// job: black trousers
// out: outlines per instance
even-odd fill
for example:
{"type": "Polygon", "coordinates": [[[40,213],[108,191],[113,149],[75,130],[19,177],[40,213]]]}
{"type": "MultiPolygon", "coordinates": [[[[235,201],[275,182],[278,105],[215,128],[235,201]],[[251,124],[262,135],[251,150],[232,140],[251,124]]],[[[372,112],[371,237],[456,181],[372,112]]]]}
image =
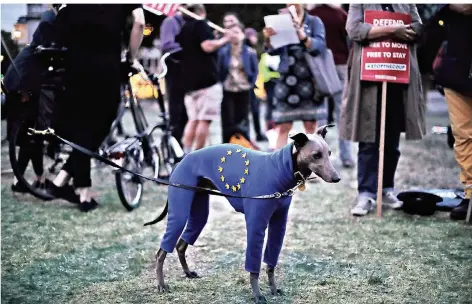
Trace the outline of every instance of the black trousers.
{"type": "Polygon", "coordinates": [[[250,90],[250,98],[251,110],[253,121],[253,125],[256,136],[257,136],[261,135],[260,114],[260,101],[255,94],[254,90],[250,90]]]}
{"type": "MultiPolygon", "coordinates": [[[[110,131],[111,125],[116,116],[120,100],[120,75],[119,54],[99,54],[85,54],[81,52],[71,52],[65,76],[66,91],[60,103],[61,120],[63,137],[92,151],[97,151],[103,141],[110,131]],[[93,66],[93,72],[90,71],[93,66]]],[[[92,186],[91,173],[91,158],[75,149],[69,157],[62,169],[69,173],[73,179],[75,188],[83,188],[92,186]]]]}
{"type": "Polygon", "coordinates": [[[223,95],[223,99],[221,107],[222,136],[223,143],[229,143],[231,136],[237,133],[239,133],[249,139],[249,118],[248,120],[249,111],[250,95],[249,91],[235,92],[224,91],[223,95]]]}
{"type": "Polygon", "coordinates": [[[182,76],[180,64],[172,61],[167,62],[168,68],[168,73],[165,79],[166,81],[166,93],[168,97],[169,109],[169,121],[171,129],[172,136],[176,138],[181,145],[185,127],[188,121],[188,118],[184,102],[185,92],[182,86],[182,76]]]}

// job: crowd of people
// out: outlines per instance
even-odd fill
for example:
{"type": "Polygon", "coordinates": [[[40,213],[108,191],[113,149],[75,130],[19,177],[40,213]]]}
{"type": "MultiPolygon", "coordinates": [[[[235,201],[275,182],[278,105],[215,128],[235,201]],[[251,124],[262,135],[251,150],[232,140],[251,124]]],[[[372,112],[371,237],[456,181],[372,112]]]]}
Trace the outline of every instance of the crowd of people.
{"type": "MultiPolygon", "coordinates": [[[[383,202],[395,209],[402,208],[402,203],[395,194],[394,179],[400,155],[400,133],[405,132],[407,140],[420,140],[426,133],[425,115],[426,105],[422,74],[418,65],[417,45],[428,45],[424,33],[425,27],[414,4],[351,4],[347,12],[338,6],[329,4],[316,4],[309,11],[303,4],[286,4],[294,7],[296,12],[293,22],[299,42],[275,49],[271,44],[271,37],[277,33],[269,27],[262,29],[263,41],[259,42],[259,34],[254,28],[246,28],[236,13],[229,12],[222,17],[224,31],[216,31],[207,23],[205,5],[192,3],[185,8],[200,17],[196,19],[180,12],[163,20],[160,30],[162,53],[172,53],[167,62],[168,70],[166,81],[170,120],[173,135],[181,143],[185,154],[203,148],[207,142],[211,123],[221,117],[222,143],[229,143],[236,134],[250,140],[249,114],[251,113],[256,141],[267,140],[260,123],[260,100],[254,94],[257,78],[262,77],[267,98],[266,129],[277,129],[276,150],[284,146],[295,121],[302,121],[307,133],[314,133],[318,122],[326,121],[330,115],[329,102],[334,105],[334,120],[338,123],[340,160],[344,168],[353,168],[356,162],[352,150],[352,142],[358,142],[357,169],[358,195],[352,214],[358,216],[365,215],[375,207],[379,156],[381,87],[379,83],[360,80],[362,47],[375,40],[392,39],[409,44],[410,75],[409,84],[388,84],[386,117],[383,183],[383,202]],[[345,90],[329,97],[317,91],[307,56],[316,57],[327,50],[332,50],[337,74],[345,90]],[[396,12],[411,15],[412,24],[392,26],[374,26],[363,21],[365,10],[396,12]],[[256,49],[264,49],[259,57],[256,49]]],[[[55,22],[61,24],[57,40],[68,47],[66,105],[60,108],[63,135],[74,142],[95,151],[109,129],[119,103],[119,70],[122,34],[128,17],[132,18],[127,60],[133,65],[142,37],[144,14],[140,6],[118,5],[104,9],[99,5],[67,5],[55,22]],[[76,15],[88,16],[90,22],[73,22],[76,15]],[[92,95],[86,93],[98,85],[95,91],[103,93],[92,95]]],[[[443,7],[435,17],[448,25],[441,32],[443,44],[432,68],[436,83],[442,86],[448,103],[456,154],[466,195],[461,205],[451,212],[451,218],[464,219],[472,192],[472,4],[450,4],[443,7]]],[[[73,152],[57,177],[49,186],[55,195],[79,203],[83,212],[93,209],[98,205],[91,194],[90,158],[78,152],[73,152]],[[72,178],[75,186],[68,184],[72,178]]],[[[17,93],[22,87],[9,87],[17,93]]],[[[44,183],[39,174],[37,183],[44,183]]],[[[27,98],[17,94],[13,98],[27,98]]]]}
{"type": "MultiPolygon", "coordinates": [[[[318,122],[327,120],[330,113],[329,100],[334,106],[334,115],[339,131],[339,158],[344,168],[351,168],[355,165],[351,142],[358,142],[357,168],[358,198],[351,212],[354,216],[362,216],[374,209],[377,190],[380,135],[381,83],[360,81],[362,47],[371,41],[391,39],[409,44],[410,75],[409,84],[388,84],[385,135],[383,185],[383,203],[397,210],[404,204],[397,197],[394,187],[394,178],[400,156],[400,134],[404,132],[407,140],[420,140],[426,133],[425,117],[427,96],[423,89],[424,75],[420,70],[417,56],[419,43],[425,48],[429,47],[424,34],[424,26],[415,5],[392,4],[350,4],[348,13],[339,6],[326,4],[313,5],[309,12],[303,4],[289,4],[294,6],[298,17],[293,20],[300,43],[277,48],[272,47],[269,38],[277,33],[271,28],[263,28],[263,51],[258,64],[255,49],[258,45],[257,32],[251,28],[245,29],[236,13],[226,13],[223,19],[225,34],[216,36],[205,20],[206,14],[204,5],[194,4],[186,8],[203,18],[198,20],[180,15],[168,17],[161,28],[161,37],[166,37],[163,44],[181,47],[179,70],[186,76],[180,82],[186,94],[170,95],[169,106],[181,109],[170,112],[177,113],[185,108],[188,121],[183,128],[184,114],[172,118],[176,138],[183,134],[183,146],[186,153],[203,147],[207,137],[210,123],[221,116],[223,142],[230,142],[232,134],[239,133],[249,139],[248,114],[252,112],[257,140],[264,140],[259,121],[259,103],[253,92],[257,75],[262,75],[267,98],[266,129],[276,128],[278,136],[275,149],[285,146],[294,121],[302,121],[307,133],[314,133],[318,122]],[[345,90],[333,96],[325,96],[316,91],[313,76],[305,55],[316,56],[323,53],[328,47],[333,53],[338,76],[345,90]],[[389,27],[369,25],[363,21],[365,10],[405,13],[411,16],[412,24],[389,27]],[[174,24],[169,29],[165,24],[174,24]]],[[[445,87],[453,133],[457,141],[456,156],[461,169],[461,178],[466,188],[466,195],[461,205],[451,212],[451,218],[465,218],[472,190],[471,170],[472,154],[470,92],[472,50],[470,38],[457,42],[466,34],[451,34],[451,28],[470,28],[470,5],[445,5],[436,16],[451,24],[442,40],[449,41],[447,52],[437,70],[437,83],[445,87]],[[446,71],[454,71],[457,79],[453,81],[445,76],[446,71]]],[[[176,83],[178,76],[168,76],[169,83],[176,83]]]]}

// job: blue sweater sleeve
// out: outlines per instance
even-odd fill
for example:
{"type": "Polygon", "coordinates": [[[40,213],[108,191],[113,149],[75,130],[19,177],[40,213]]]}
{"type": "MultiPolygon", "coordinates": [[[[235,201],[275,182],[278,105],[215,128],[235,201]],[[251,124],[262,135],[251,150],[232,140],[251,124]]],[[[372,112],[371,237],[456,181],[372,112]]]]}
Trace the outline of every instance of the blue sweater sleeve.
{"type": "Polygon", "coordinates": [[[311,46],[308,50],[309,53],[313,56],[315,56],[319,54],[324,52],[326,49],[326,38],[325,27],[323,23],[319,17],[313,16],[312,17],[312,22],[310,23],[311,31],[310,37],[312,41],[311,42],[311,46]]]}

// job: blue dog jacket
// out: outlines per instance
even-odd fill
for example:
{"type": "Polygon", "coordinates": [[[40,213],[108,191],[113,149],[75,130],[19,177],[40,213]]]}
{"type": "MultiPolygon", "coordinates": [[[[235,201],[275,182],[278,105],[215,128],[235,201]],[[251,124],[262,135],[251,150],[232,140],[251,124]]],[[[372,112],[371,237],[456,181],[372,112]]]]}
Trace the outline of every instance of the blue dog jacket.
{"type": "MultiPolygon", "coordinates": [[[[293,144],[289,144],[276,152],[268,153],[252,150],[231,144],[222,144],[208,147],[188,154],[177,166],[169,179],[174,183],[196,186],[200,178],[205,178],[211,181],[220,192],[243,196],[257,196],[286,191],[296,185],[296,181],[293,170],[292,157],[293,144]]],[[[244,214],[247,228],[247,243],[245,269],[250,272],[260,273],[262,253],[265,231],[268,227],[268,236],[264,256],[264,262],[271,267],[275,267],[281,250],[286,227],[288,211],[291,200],[290,196],[277,199],[260,200],[255,199],[227,198],[235,210],[244,214]]],[[[193,245],[200,234],[207,221],[209,212],[209,195],[175,187],[169,187],[168,196],[168,219],[166,231],[161,243],[161,248],[168,253],[172,253],[180,236],[187,243],[193,245]]]]}

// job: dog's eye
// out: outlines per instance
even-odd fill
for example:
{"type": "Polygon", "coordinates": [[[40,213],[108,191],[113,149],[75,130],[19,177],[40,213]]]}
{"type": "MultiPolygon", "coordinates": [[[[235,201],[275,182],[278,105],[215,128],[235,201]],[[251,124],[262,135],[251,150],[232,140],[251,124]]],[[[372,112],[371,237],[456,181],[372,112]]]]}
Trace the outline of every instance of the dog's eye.
{"type": "Polygon", "coordinates": [[[315,153],[313,153],[313,158],[316,159],[321,159],[322,158],[322,154],[319,152],[315,153]]]}
{"type": "Polygon", "coordinates": [[[328,154],[330,157],[332,153],[332,151],[329,151],[328,154]]]}

